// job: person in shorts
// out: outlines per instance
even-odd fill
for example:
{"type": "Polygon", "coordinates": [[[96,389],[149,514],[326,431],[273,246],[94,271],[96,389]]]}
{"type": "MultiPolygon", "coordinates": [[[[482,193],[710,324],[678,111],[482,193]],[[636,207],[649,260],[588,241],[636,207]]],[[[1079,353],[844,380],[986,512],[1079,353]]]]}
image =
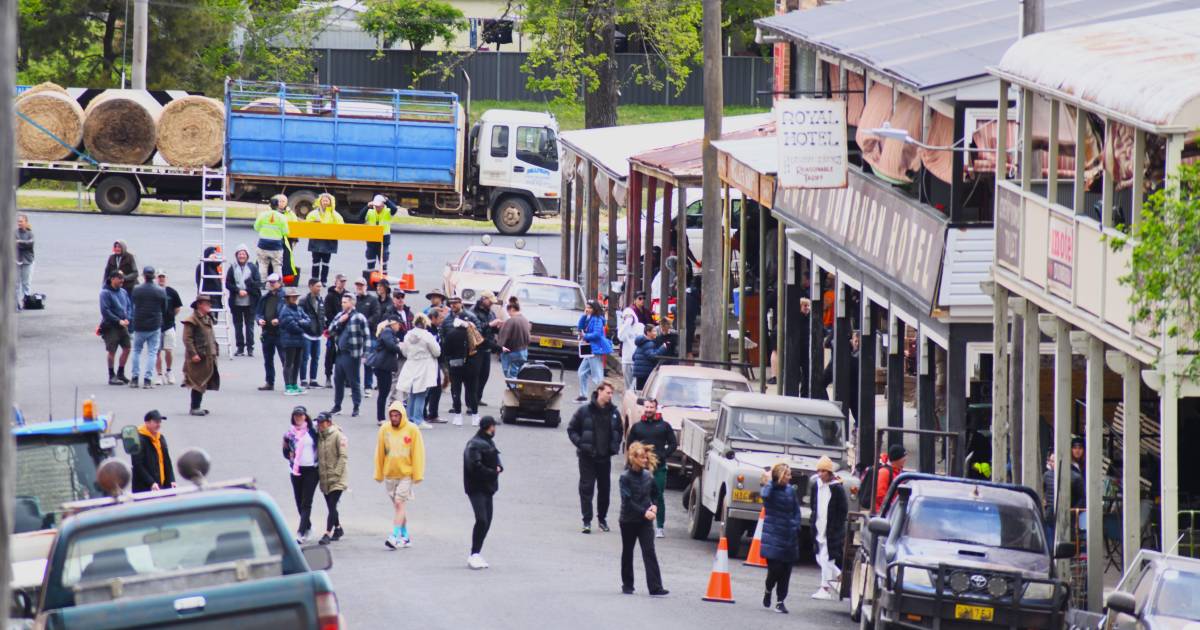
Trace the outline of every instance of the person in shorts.
{"type": "Polygon", "coordinates": [[[425,455],[421,431],[408,420],[404,404],[397,400],[389,407],[388,422],[380,425],[375,456],[375,481],[384,483],[387,494],[392,502],[394,511],[392,531],[385,541],[385,546],[389,549],[406,548],[412,545],[407,525],[407,504],[414,499],[414,487],[424,479],[425,455]]]}
{"type": "Polygon", "coordinates": [[[99,302],[101,315],[101,321],[97,333],[104,341],[107,354],[108,379],[109,385],[119,385],[128,384],[129,380],[125,374],[125,368],[131,349],[131,337],[129,331],[129,326],[132,315],[132,303],[128,293],[123,290],[124,274],[117,269],[109,273],[108,282],[101,290],[99,302]],[[117,348],[121,349],[118,369],[114,370],[117,348]]]}

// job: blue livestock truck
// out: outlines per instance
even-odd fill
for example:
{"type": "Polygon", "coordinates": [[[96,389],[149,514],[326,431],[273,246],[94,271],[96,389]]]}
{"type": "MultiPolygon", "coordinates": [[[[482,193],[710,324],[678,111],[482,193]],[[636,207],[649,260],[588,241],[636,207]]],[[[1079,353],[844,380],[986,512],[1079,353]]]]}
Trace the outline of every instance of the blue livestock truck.
{"type": "MultiPolygon", "coordinates": [[[[105,213],[132,214],[144,196],[168,200],[199,200],[223,189],[230,201],[264,201],[276,194],[285,193],[299,216],[307,214],[319,193],[331,193],[348,222],[361,222],[364,204],[376,194],[386,194],[411,215],[491,220],[502,234],[524,234],[535,216],[557,216],[560,206],[559,155],[556,120],[548,113],[501,110],[487,110],[474,125],[468,125],[468,115],[455,93],[292,84],[227,80],[224,97],[225,121],[224,160],[218,169],[169,166],[156,154],[147,165],[98,163],[83,154],[70,161],[19,161],[21,183],[35,178],[79,182],[94,191],[97,206],[105,213]]],[[[83,105],[104,92],[135,93],[140,100],[171,100],[173,92],[147,96],[143,90],[72,90],[68,91],[83,105]]]]}

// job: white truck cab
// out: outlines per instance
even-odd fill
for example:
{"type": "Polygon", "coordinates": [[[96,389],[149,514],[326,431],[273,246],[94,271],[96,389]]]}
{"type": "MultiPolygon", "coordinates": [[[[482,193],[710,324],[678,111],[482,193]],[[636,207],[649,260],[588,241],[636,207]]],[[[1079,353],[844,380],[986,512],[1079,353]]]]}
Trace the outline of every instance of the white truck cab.
{"type": "Polygon", "coordinates": [[[470,131],[471,163],[477,178],[474,197],[476,207],[488,210],[499,231],[504,234],[521,234],[528,230],[534,216],[551,215],[559,213],[560,197],[558,126],[554,117],[548,113],[498,109],[485,111],[470,131]]]}

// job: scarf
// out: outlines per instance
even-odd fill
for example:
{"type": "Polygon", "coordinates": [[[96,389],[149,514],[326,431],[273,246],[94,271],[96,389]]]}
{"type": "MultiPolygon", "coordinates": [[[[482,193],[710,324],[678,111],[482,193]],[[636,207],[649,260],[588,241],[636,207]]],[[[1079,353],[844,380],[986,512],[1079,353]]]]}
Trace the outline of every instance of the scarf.
{"type": "Polygon", "coordinates": [[[248,261],[245,266],[236,262],[233,268],[235,283],[238,290],[246,290],[246,278],[250,276],[249,263],[248,261]]]}
{"type": "Polygon", "coordinates": [[[292,439],[293,444],[292,465],[292,473],[295,477],[300,475],[300,454],[304,447],[305,440],[311,442],[311,436],[306,425],[302,425],[298,427],[293,426],[289,434],[292,439]]]}
{"type": "Polygon", "coordinates": [[[159,483],[160,489],[165,483],[165,477],[164,458],[161,443],[161,433],[157,434],[153,434],[143,425],[138,428],[138,434],[144,436],[149,439],[157,455],[159,483]]]}

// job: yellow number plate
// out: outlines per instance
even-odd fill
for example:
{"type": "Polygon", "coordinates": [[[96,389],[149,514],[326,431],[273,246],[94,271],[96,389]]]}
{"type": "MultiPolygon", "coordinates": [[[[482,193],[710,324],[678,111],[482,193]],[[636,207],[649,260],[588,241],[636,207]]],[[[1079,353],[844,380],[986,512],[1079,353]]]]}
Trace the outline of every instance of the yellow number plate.
{"type": "Polygon", "coordinates": [[[762,501],[761,497],[756,493],[753,493],[751,490],[745,489],[733,489],[733,500],[740,502],[761,503],[762,501]]]}
{"type": "Polygon", "coordinates": [[[955,619],[964,619],[973,621],[992,622],[994,615],[994,609],[990,607],[956,604],[955,609],[955,619]]]}
{"type": "Polygon", "coordinates": [[[562,340],[542,337],[539,341],[539,345],[543,347],[556,348],[562,348],[564,344],[562,340]]]}

